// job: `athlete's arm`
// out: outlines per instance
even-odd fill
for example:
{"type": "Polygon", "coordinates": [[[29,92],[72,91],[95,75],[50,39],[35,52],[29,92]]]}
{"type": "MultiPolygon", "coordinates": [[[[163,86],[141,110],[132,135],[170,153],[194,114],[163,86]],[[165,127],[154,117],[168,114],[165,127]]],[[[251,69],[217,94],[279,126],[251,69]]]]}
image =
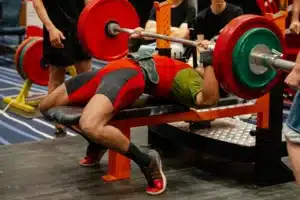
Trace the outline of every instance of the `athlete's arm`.
{"type": "Polygon", "coordinates": [[[202,91],[197,94],[196,99],[196,105],[199,106],[204,107],[216,105],[219,100],[219,85],[217,81],[215,76],[213,67],[211,66],[206,66],[204,69],[203,87],[202,91]]]}

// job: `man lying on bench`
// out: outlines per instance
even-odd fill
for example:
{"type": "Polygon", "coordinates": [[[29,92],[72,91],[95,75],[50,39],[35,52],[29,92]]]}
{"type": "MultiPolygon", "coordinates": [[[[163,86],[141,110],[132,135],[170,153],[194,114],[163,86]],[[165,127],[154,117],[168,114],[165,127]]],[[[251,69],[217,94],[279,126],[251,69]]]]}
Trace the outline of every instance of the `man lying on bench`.
{"type": "Polygon", "coordinates": [[[156,151],[152,150],[147,153],[143,152],[125,137],[120,130],[113,126],[109,125],[109,121],[121,110],[132,105],[143,93],[148,94],[160,99],[169,99],[188,106],[203,106],[203,107],[215,105],[219,100],[219,92],[218,83],[215,76],[214,71],[210,63],[204,64],[205,67],[196,70],[186,63],[169,58],[155,55],[137,54],[129,54],[127,58],[111,62],[104,67],[97,71],[87,72],[70,79],[56,89],[43,100],[40,104],[40,109],[46,118],[49,113],[51,108],[67,105],[83,105],[84,109],[78,124],[83,136],[89,141],[86,157],[80,161],[80,165],[92,165],[99,162],[104,153],[109,149],[113,150],[134,161],[140,168],[148,182],[147,193],[153,195],[162,193],[166,190],[167,181],[162,169],[162,165],[160,157],[156,151]]]}

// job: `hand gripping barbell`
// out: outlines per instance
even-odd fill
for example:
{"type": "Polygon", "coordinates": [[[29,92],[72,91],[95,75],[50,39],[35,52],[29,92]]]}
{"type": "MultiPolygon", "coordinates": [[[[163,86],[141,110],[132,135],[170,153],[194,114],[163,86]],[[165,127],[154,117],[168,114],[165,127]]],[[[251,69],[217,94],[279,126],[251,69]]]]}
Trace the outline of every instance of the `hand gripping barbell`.
{"type": "MultiPolygon", "coordinates": [[[[216,77],[222,87],[228,92],[245,99],[252,99],[260,97],[270,91],[281,79],[282,69],[286,69],[290,70],[294,67],[295,63],[283,59],[281,54],[285,47],[285,39],[277,25],[263,16],[251,15],[243,15],[234,19],[223,28],[215,43],[211,44],[209,48],[213,51],[213,65],[216,77]]],[[[139,25],[139,18],[132,5],[126,0],[99,0],[92,2],[85,7],[79,19],[78,26],[78,34],[82,43],[93,56],[98,59],[110,61],[122,58],[128,53],[128,41],[129,37],[139,25]]],[[[168,36],[146,32],[142,32],[141,36],[149,37],[157,39],[163,39],[179,43],[190,46],[197,46],[199,42],[168,36]]]]}

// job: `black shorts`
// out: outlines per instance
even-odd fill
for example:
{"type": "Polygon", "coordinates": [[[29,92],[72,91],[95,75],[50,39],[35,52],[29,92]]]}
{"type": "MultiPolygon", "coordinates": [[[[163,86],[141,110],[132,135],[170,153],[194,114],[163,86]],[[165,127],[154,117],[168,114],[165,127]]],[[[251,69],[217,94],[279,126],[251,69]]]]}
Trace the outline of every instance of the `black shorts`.
{"type": "Polygon", "coordinates": [[[91,59],[91,57],[87,51],[83,48],[77,36],[77,31],[76,29],[70,30],[72,29],[66,30],[59,30],[62,31],[66,39],[61,41],[63,42],[64,48],[55,48],[51,45],[49,37],[49,33],[44,27],[44,32],[43,53],[43,64],[48,65],[53,65],[59,67],[65,67],[70,66],[76,63],[77,62],[83,61],[91,59]]]}

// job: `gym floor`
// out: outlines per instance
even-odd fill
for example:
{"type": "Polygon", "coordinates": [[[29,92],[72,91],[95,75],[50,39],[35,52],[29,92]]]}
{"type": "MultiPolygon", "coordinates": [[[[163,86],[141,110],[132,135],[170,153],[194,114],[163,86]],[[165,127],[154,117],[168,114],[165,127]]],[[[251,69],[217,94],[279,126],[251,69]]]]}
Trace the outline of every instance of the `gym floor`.
{"type": "MultiPolygon", "coordinates": [[[[0,166],[0,200],[20,200],[81,199],[154,199],[158,198],[167,199],[214,199],[218,200],[229,199],[260,199],[264,200],[279,199],[299,200],[300,192],[292,182],[268,187],[257,187],[250,184],[242,183],[235,178],[229,176],[225,167],[222,173],[210,173],[185,164],[181,160],[163,156],[164,167],[168,181],[168,188],[166,193],[159,197],[151,197],[144,194],[145,181],[137,166],[133,164],[132,179],[113,183],[105,183],[99,178],[107,171],[107,155],[99,165],[93,168],[83,168],[78,165],[79,158],[84,155],[86,143],[81,137],[76,137],[75,133],[69,132],[67,137],[54,139],[54,125],[41,118],[26,119],[9,112],[0,112],[0,155],[1,159],[0,166]]],[[[17,73],[11,59],[13,55],[0,55],[0,96],[17,95],[24,82],[17,73]]],[[[143,146],[147,145],[147,127],[132,129],[132,138],[138,145],[143,146]]],[[[31,92],[46,92],[46,87],[34,85],[31,92]]],[[[94,63],[96,68],[99,67],[99,63],[94,63]]]]}

